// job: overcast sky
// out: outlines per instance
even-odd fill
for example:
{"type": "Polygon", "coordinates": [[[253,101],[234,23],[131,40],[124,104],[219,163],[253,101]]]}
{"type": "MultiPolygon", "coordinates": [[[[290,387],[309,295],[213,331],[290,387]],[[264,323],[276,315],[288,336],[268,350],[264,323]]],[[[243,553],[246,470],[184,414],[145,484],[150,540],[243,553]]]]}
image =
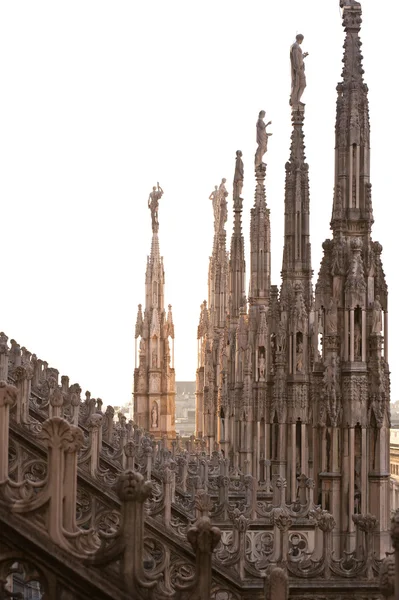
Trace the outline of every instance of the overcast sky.
{"type": "MultiPolygon", "coordinates": [[[[288,158],[291,128],[288,101],[290,90],[289,48],[298,32],[304,33],[308,86],[302,99],[306,102],[305,140],[310,168],[312,264],[317,277],[323,241],[328,236],[332,202],[336,83],[341,79],[343,34],[338,0],[283,0],[221,0],[39,1],[0,2],[0,181],[2,229],[2,288],[0,329],[86,389],[107,404],[121,405],[131,399],[134,358],[134,327],[138,303],[144,302],[144,274],[151,241],[151,221],[146,198],[158,180],[165,191],[160,203],[160,243],[166,271],[166,304],[173,304],[176,337],[175,358],[176,380],[195,380],[196,336],[200,304],[207,295],[207,273],[213,230],[210,191],[226,176],[231,197],[235,150],[242,149],[245,168],[243,226],[246,238],[247,268],[249,272],[249,216],[254,194],[253,156],[256,148],[256,119],[262,108],[273,123],[268,153],[267,194],[272,226],[272,283],[279,285],[283,242],[284,165],[288,158]]],[[[395,367],[399,357],[398,314],[399,292],[397,231],[397,102],[399,90],[396,59],[399,4],[394,0],[379,2],[364,0],[362,33],[365,77],[370,89],[371,159],[375,224],[372,237],[383,244],[383,261],[390,293],[390,364],[392,372],[392,400],[399,400],[399,379],[395,367]]],[[[229,233],[232,214],[229,206],[229,233]]]]}

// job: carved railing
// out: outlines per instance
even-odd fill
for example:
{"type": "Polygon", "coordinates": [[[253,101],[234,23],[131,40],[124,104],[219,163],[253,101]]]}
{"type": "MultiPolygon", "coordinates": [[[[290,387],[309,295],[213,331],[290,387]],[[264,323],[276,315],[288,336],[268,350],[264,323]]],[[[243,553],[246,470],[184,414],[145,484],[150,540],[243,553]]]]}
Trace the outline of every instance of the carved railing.
{"type": "Polygon", "coordinates": [[[217,590],[231,590],[232,582],[244,590],[247,586],[262,598],[272,569],[282,569],[293,582],[323,579],[335,586],[339,580],[367,581],[376,589],[381,562],[375,559],[372,542],[376,521],[371,515],[355,515],[354,521],[359,543],[355,551],[337,558],[332,549],[332,534],[335,524],[331,515],[314,504],[312,481],[303,475],[298,478],[298,496],[294,503],[286,500],[286,480],[278,477],[270,478],[270,462],[262,461],[260,482],[216,451],[207,456],[203,442],[192,437],[185,444],[178,438],[169,448],[164,440],[158,441],[121,415],[115,423],[112,406],[102,412],[102,400],[94,399],[88,391],[84,400],[80,399],[81,389],[78,384],[70,385],[66,376],[58,384],[58,372],[12,341],[10,350],[4,335],[0,337],[0,371],[8,380],[0,389],[7,418],[1,419],[0,491],[1,499],[13,513],[29,517],[30,523],[70,554],[82,558],[96,570],[101,563],[108,577],[116,579],[113,564],[126,560],[136,566],[124,575],[124,589],[128,592],[140,590],[148,595],[153,587],[157,598],[190,595],[190,585],[202,590],[195,573],[204,572],[204,564],[210,565],[209,558],[199,557],[200,546],[194,544],[193,529],[213,541],[207,548],[215,546],[213,574],[205,577],[215,596],[217,590]],[[137,519],[133,517],[132,499],[139,486],[148,491],[140,493],[140,522],[144,521],[138,550],[127,546],[126,525],[137,527],[137,519]],[[220,530],[220,540],[216,533],[212,527],[220,530]],[[47,531],[43,523],[51,524],[47,531]]]}

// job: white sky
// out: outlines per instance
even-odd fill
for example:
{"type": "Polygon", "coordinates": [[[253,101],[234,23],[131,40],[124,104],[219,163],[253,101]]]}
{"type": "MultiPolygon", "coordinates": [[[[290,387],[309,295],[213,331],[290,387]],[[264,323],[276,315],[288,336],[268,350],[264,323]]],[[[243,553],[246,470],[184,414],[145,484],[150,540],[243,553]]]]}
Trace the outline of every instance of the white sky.
{"type": "MultiPolygon", "coordinates": [[[[343,33],[337,0],[283,0],[200,0],[36,1],[0,2],[0,179],[2,230],[2,289],[0,329],[86,389],[107,404],[123,404],[131,399],[134,346],[134,327],[138,303],[144,302],[144,272],[151,239],[151,222],[146,198],[158,180],[165,192],[160,205],[160,243],[166,271],[166,304],[173,304],[176,336],[176,380],[194,380],[196,365],[196,333],[200,304],[207,295],[207,272],[213,229],[210,191],[226,176],[231,196],[235,151],[242,149],[245,168],[243,225],[247,243],[247,269],[249,273],[249,213],[254,194],[253,157],[256,148],[255,128],[258,112],[264,108],[273,123],[268,155],[267,194],[272,226],[272,283],[280,283],[283,234],[284,166],[288,158],[291,126],[288,102],[290,87],[289,48],[298,32],[304,33],[307,71],[305,139],[310,167],[312,256],[316,276],[319,268],[322,241],[328,236],[332,202],[336,84],[341,78],[343,33]]],[[[396,0],[381,2],[363,0],[364,77],[370,89],[373,194],[375,223],[373,237],[384,245],[383,260],[390,292],[390,364],[392,373],[392,400],[399,399],[399,378],[394,369],[399,355],[398,322],[399,283],[397,275],[397,161],[396,157],[398,80],[396,63],[399,5],[396,0]]]]}

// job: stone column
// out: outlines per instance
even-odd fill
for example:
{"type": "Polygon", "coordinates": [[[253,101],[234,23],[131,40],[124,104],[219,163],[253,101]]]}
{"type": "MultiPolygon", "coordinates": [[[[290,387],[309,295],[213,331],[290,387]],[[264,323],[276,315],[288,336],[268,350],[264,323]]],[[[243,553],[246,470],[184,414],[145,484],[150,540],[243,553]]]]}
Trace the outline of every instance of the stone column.
{"type": "Polygon", "coordinates": [[[369,510],[368,505],[368,476],[367,478],[368,470],[368,459],[369,457],[367,453],[367,429],[362,426],[361,435],[362,433],[361,442],[362,447],[361,466],[361,510],[362,514],[366,514],[369,510]]]}
{"type": "Polygon", "coordinates": [[[305,423],[301,423],[301,470],[303,474],[308,475],[307,450],[307,440],[306,431],[307,427],[305,423]]]}
{"type": "MultiPolygon", "coordinates": [[[[202,516],[193,527],[188,530],[187,535],[187,539],[192,546],[196,556],[196,572],[199,576],[195,586],[198,596],[198,600],[209,600],[211,594],[212,578],[212,554],[221,538],[221,533],[218,528],[212,527],[211,522],[208,516],[202,516]]],[[[176,586],[181,588],[184,586],[176,586]]]]}
{"type": "Polygon", "coordinates": [[[392,543],[395,553],[395,600],[399,600],[399,511],[396,511],[392,519],[391,524],[391,535],[392,543]]]}
{"type": "Polygon", "coordinates": [[[7,343],[8,338],[2,331],[0,334],[0,381],[7,381],[8,377],[8,359],[9,351],[7,343]]]}
{"type": "Polygon", "coordinates": [[[292,423],[291,426],[291,501],[294,502],[296,498],[296,423],[292,423]]]}
{"type": "Polygon", "coordinates": [[[98,468],[99,460],[99,454],[101,449],[101,445],[100,430],[102,426],[102,422],[103,418],[101,414],[95,413],[91,417],[89,422],[87,426],[89,430],[90,442],[89,441],[90,451],[90,474],[94,477],[98,468]]]}
{"type": "Polygon", "coordinates": [[[355,541],[354,537],[355,531],[355,527],[353,522],[352,517],[354,513],[354,500],[355,484],[354,479],[355,457],[355,431],[352,426],[349,430],[349,500],[348,504],[349,518],[349,524],[348,529],[350,533],[349,542],[349,550],[353,550],[355,541]]]}
{"type": "Polygon", "coordinates": [[[17,399],[18,392],[16,387],[8,384],[3,379],[0,382],[0,482],[5,481],[8,477],[8,461],[9,439],[9,411],[17,399]]]}
{"type": "Polygon", "coordinates": [[[344,360],[347,361],[349,360],[349,314],[347,309],[345,309],[344,314],[344,360]]]}
{"type": "Polygon", "coordinates": [[[362,323],[361,321],[362,333],[361,354],[362,362],[366,362],[366,346],[367,342],[366,333],[366,311],[363,307],[362,310],[362,323]]]}
{"type": "Polygon", "coordinates": [[[350,361],[353,362],[354,360],[354,310],[352,307],[350,310],[350,361]]]}
{"type": "Polygon", "coordinates": [[[384,357],[386,362],[388,363],[388,311],[384,311],[384,357]]]}

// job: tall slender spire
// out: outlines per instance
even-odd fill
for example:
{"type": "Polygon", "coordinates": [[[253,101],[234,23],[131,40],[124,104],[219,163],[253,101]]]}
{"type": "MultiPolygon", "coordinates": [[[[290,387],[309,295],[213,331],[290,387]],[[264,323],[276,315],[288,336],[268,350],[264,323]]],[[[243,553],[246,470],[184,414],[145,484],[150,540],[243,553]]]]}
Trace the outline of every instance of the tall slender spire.
{"type": "Polygon", "coordinates": [[[147,258],[147,264],[145,280],[145,300],[144,317],[141,304],[138,310],[135,333],[136,343],[136,362],[134,374],[134,417],[137,424],[153,433],[156,438],[161,438],[165,436],[169,439],[175,438],[175,375],[173,359],[174,353],[174,330],[172,313],[170,304],[166,316],[164,296],[165,276],[163,260],[160,254],[158,209],[163,190],[158,184],[149,195],[148,204],[151,211],[152,225],[151,253],[147,258]],[[139,350],[137,346],[137,341],[140,337],[139,350]],[[170,338],[172,342],[172,350],[170,346],[170,338]],[[138,352],[138,367],[137,364],[137,350],[138,352]]]}
{"type": "Polygon", "coordinates": [[[334,239],[323,242],[324,252],[316,288],[316,322],[321,323],[313,344],[318,356],[314,372],[314,396],[318,401],[313,411],[322,434],[314,453],[315,470],[318,474],[316,483],[323,506],[333,512],[337,525],[334,544],[337,550],[342,542],[345,550],[353,550],[355,546],[355,513],[372,514],[377,518],[378,526],[374,534],[374,549],[381,558],[389,544],[388,526],[389,516],[389,424],[388,309],[387,287],[381,261],[382,246],[370,238],[373,221],[371,199],[370,166],[370,130],[367,86],[364,82],[360,36],[362,10],[360,3],[353,0],[340,0],[345,36],[342,80],[337,87],[336,139],[335,150],[335,183],[331,227],[334,239]],[[321,335],[322,345],[316,339],[321,335]]]}
{"type": "Polygon", "coordinates": [[[255,156],[255,175],[257,183],[255,193],[255,201],[254,206],[251,210],[250,238],[251,250],[250,280],[249,299],[251,305],[264,305],[269,298],[270,292],[270,212],[266,204],[266,191],[265,186],[266,168],[266,164],[262,162],[263,157],[267,150],[269,136],[273,134],[267,132],[267,127],[270,123],[264,124],[265,111],[260,111],[257,123],[257,139],[258,147],[255,156]]]}
{"type": "Polygon", "coordinates": [[[196,380],[196,433],[200,436],[206,434],[208,438],[210,447],[212,450],[217,428],[217,378],[219,350],[219,345],[223,336],[226,320],[228,301],[228,254],[226,250],[226,237],[225,224],[227,220],[227,200],[226,179],[223,178],[221,184],[209,195],[212,203],[214,218],[214,227],[213,250],[209,261],[208,280],[208,305],[205,300],[201,307],[200,321],[198,329],[198,364],[196,380]]]}
{"type": "Polygon", "coordinates": [[[292,120],[293,128],[291,136],[291,148],[289,161],[285,165],[286,174],[285,183],[285,220],[284,245],[282,271],[282,293],[285,293],[286,286],[298,282],[302,283],[306,305],[310,307],[312,290],[311,281],[312,277],[311,254],[309,227],[310,210],[309,195],[309,167],[306,162],[303,127],[304,121],[304,106],[292,109],[292,120]]]}
{"type": "Polygon", "coordinates": [[[340,231],[345,234],[366,236],[370,233],[373,220],[371,202],[370,167],[370,131],[368,97],[368,86],[364,83],[361,50],[362,43],[359,36],[362,20],[362,11],[359,3],[340,0],[343,7],[343,24],[346,34],[344,48],[342,80],[337,87],[336,140],[335,163],[335,189],[332,218],[332,228],[335,234],[340,231]]]}
{"type": "Polygon", "coordinates": [[[229,309],[230,319],[230,325],[238,323],[239,310],[243,303],[243,299],[245,295],[245,263],[244,240],[241,221],[243,202],[241,195],[243,184],[244,170],[241,151],[236,151],[236,165],[234,177],[233,202],[234,216],[233,234],[231,238],[230,261],[230,305],[229,309]]]}

